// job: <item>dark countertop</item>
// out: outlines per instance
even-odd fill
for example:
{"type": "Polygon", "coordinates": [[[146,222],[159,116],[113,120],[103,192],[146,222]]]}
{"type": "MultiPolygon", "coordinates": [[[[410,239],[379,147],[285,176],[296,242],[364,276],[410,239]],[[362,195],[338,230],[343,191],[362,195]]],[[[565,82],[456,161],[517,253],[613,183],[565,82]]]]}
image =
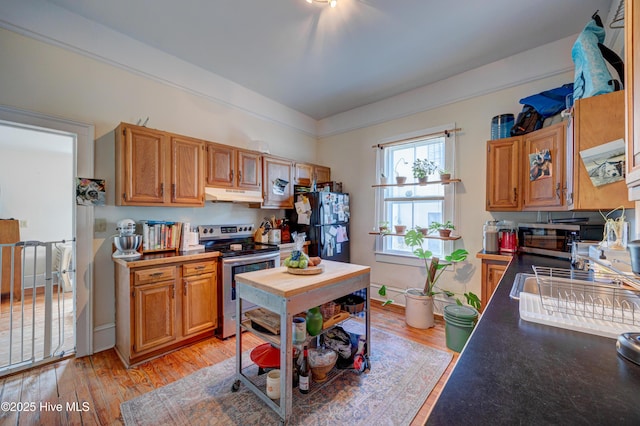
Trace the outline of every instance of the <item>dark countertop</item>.
{"type": "Polygon", "coordinates": [[[533,273],[531,265],[565,268],[571,267],[568,261],[546,257],[520,254],[516,256],[508,268],[461,355],[427,421],[427,425],[464,425],[509,424],[554,425],[584,424],[605,425],[640,424],[640,366],[620,357],[616,351],[615,340],[520,320],[518,301],[510,298],[509,294],[514,277],[519,272],[533,273]]]}

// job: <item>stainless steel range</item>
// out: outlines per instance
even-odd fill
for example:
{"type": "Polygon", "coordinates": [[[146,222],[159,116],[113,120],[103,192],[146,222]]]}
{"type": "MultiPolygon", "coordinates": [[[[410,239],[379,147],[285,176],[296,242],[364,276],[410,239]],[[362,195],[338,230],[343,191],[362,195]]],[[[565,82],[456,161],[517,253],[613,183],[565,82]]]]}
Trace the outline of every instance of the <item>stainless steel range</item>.
{"type": "MultiPolygon", "coordinates": [[[[235,275],[240,273],[272,268],[280,266],[279,246],[253,242],[254,224],[243,224],[241,225],[203,225],[198,227],[200,243],[204,245],[206,251],[221,251],[218,279],[218,292],[221,296],[218,301],[219,325],[217,334],[224,339],[235,334],[237,317],[236,308],[236,290],[235,275]]],[[[243,314],[256,306],[243,302],[243,314]]]]}

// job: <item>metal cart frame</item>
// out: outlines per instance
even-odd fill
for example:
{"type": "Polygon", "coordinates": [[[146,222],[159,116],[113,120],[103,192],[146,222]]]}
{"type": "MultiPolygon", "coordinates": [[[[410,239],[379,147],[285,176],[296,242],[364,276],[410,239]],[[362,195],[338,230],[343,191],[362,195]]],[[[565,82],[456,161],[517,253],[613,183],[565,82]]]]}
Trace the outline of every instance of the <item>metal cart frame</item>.
{"type": "MultiPolygon", "coordinates": [[[[294,315],[338,298],[363,289],[366,291],[365,309],[366,339],[366,358],[369,359],[371,350],[370,339],[370,268],[362,267],[357,275],[351,274],[343,279],[338,281],[333,277],[320,285],[307,291],[290,296],[277,294],[264,286],[259,286],[245,279],[242,275],[257,274],[254,272],[236,275],[236,285],[237,297],[236,302],[237,312],[242,312],[243,300],[252,303],[276,313],[280,316],[280,336],[272,336],[256,331],[251,327],[249,322],[242,322],[241,317],[236,320],[236,380],[233,386],[233,390],[237,390],[242,382],[279,415],[283,424],[288,424],[292,411],[292,348],[292,320],[294,315]],[[242,354],[242,334],[244,330],[252,332],[280,348],[280,396],[280,400],[272,400],[266,395],[264,386],[258,386],[258,381],[243,373],[242,354]]],[[[280,268],[285,275],[286,268],[280,268]]],[[[322,281],[322,277],[318,275],[318,280],[322,281]]]]}

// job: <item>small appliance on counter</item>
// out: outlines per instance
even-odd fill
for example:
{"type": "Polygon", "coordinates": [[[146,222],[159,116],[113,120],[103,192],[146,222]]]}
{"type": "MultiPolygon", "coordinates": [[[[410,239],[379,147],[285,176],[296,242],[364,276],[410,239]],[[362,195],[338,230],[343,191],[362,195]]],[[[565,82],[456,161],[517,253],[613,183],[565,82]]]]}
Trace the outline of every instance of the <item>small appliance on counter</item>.
{"type": "Polygon", "coordinates": [[[517,241],[517,237],[516,226],[515,222],[503,220],[498,222],[497,224],[499,240],[499,251],[502,253],[513,253],[517,252],[518,246],[517,241]]]}
{"type": "Polygon", "coordinates": [[[571,253],[574,241],[586,241],[601,240],[604,232],[604,223],[576,222],[574,223],[519,223],[517,236],[518,250],[522,252],[538,254],[560,258],[571,259],[571,253]]]}
{"type": "Polygon", "coordinates": [[[182,236],[180,247],[180,252],[186,252],[193,251],[204,250],[204,245],[199,244],[199,231],[197,226],[192,227],[190,223],[183,223],[182,236]]]}
{"type": "Polygon", "coordinates": [[[123,219],[119,221],[118,220],[116,229],[119,234],[114,236],[114,244],[117,250],[112,254],[112,258],[133,259],[139,258],[141,255],[138,250],[142,242],[142,236],[135,234],[136,224],[132,219],[123,219]]]}

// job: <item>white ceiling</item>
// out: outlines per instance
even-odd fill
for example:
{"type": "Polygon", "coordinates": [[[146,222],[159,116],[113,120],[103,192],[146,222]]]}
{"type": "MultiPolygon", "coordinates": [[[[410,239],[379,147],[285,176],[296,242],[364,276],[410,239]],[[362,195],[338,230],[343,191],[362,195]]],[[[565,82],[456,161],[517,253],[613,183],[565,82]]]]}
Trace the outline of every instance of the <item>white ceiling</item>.
{"type": "Polygon", "coordinates": [[[336,8],[294,0],[46,0],[66,9],[214,73],[318,120],[408,91],[580,32],[596,9],[605,20],[612,6],[617,7],[619,0],[340,0],[336,8]]]}

